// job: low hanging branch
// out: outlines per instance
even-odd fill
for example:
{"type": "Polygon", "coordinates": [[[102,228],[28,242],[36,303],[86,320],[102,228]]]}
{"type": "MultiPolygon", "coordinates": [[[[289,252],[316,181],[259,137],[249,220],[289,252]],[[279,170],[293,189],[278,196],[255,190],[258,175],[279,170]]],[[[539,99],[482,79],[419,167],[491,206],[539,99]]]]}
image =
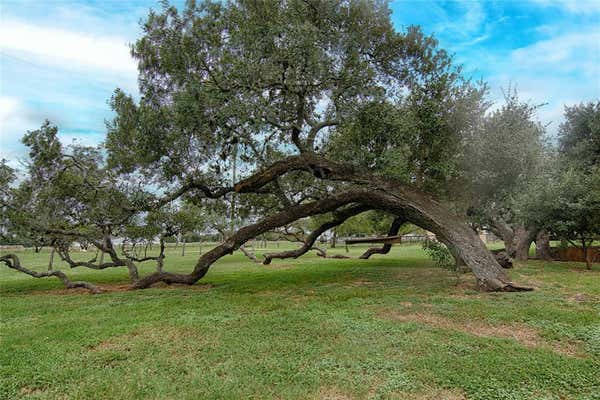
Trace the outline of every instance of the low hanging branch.
{"type": "Polygon", "coordinates": [[[62,260],[68,264],[70,268],[84,267],[92,269],[99,270],[116,267],[121,267],[126,265],[124,263],[106,262],[97,263],[97,255],[92,259],[88,261],[76,261],[71,258],[69,250],[66,246],[62,246],[57,248],[57,252],[62,260]]]}
{"type": "MultiPolygon", "coordinates": [[[[289,227],[283,227],[283,232],[278,231],[272,232],[278,234],[279,239],[282,240],[291,242],[304,244],[307,237],[307,235],[303,228],[298,227],[294,230],[290,230],[289,227]]],[[[324,249],[313,244],[308,250],[315,250],[318,256],[325,258],[327,257],[326,249],[324,249]]],[[[263,264],[267,265],[266,264],[270,263],[270,260],[265,264],[263,260],[263,264]]],[[[263,255],[264,258],[267,255],[263,255]]]]}
{"type": "MultiPolygon", "coordinates": [[[[362,259],[368,259],[371,255],[376,254],[388,254],[392,246],[393,245],[389,243],[385,243],[382,247],[378,247],[370,248],[363,253],[359,258],[362,259]]],[[[396,217],[393,221],[388,232],[388,237],[397,235],[400,228],[406,221],[403,217],[396,217]]]]}
{"type": "MultiPolygon", "coordinates": [[[[303,246],[293,251],[267,255],[265,259],[266,264],[274,258],[298,257],[311,249],[320,234],[342,223],[348,218],[361,210],[377,209],[396,215],[402,215],[409,221],[436,234],[456,250],[456,256],[464,261],[474,273],[482,290],[514,291],[527,289],[513,284],[497,262],[471,228],[426,194],[396,180],[358,171],[350,165],[335,163],[315,154],[304,154],[279,161],[236,184],[233,189],[239,193],[256,193],[278,177],[293,171],[306,171],[321,179],[351,183],[357,185],[345,191],[335,193],[315,201],[288,206],[283,210],[242,228],[233,233],[222,243],[202,255],[191,272],[186,274],[164,272],[160,266],[156,272],[141,278],[133,260],[119,257],[107,232],[102,240],[78,230],[58,229],[43,229],[43,234],[71,238],[84,239],[111,257],[111,263],[100,263],[71,260],[67,250],[62,256],[71,267],[82,266],[94,269],[101,269],[117,266],[127,266],[133,288],[146,288],[157,282],[193,284],[204,276],[214,262],[238,249],[248,241],[262,234],[287,225],[303,218],[330,212],[334,213],[334,219],[323,225],[305,239],[303,246]]],[[[100,227],[105,232],[110,231],[110,226],[100,227]]],[[[61,276],[48,273],[42,276],[61,276]]],[[[66,284],[73,284],[68,279],[66,284]]]]}
{"type": "Polygon", "coordinates": [[[92,243],[102,254],[106,253],[110,256],[111,260],[110,262],[97,262],[97,255],[92,259],[88,261],[76,261],[71,258],[68,244],[57,247],[57,252],[62,260],[68,264],[72,268],[83,267],[97,270],[101,270],[109,268],[123,267],[127,267],[131,282],[135,282],[139,278],[137,266],[130,260],[120,258],[115,250],[109,237],[105,237],[103,242],[96,241],[92,241],[92,243]]]}
{"type": "Polygon", "coordinates": [[[13,254],[8,254],[0,257],[0,261],[7,265],[7,267],[21,272],[36,278],[55,277],[59,279],[64,284],[67,289],[78,288],[84,288],[95,294],[103,292],[102,290],[96,286],[90,283],[82,281],[71,281],[62,271],[54,270],[43,272],[37,272],[26,268],[21,265],[18,257],[13,254]]]}
{"type": "MultiPolygon", "coordinates": [[[[124,242],[122,243],[121,248],[122,253],[129,261],[133,262],[137,262],[156,261],[157,265],[157,271],[162,271],[164,266],[165,252],[165,235],[161,235],[159,241],[159,254],[156,256],[148,256],[146,251],[144,251],[144,256],[140,257],[135,254],[135,247],[136,243],[133,242],[131,250],[127,249],[124,242]]],[[[148,246],[146,243],[146,249],[148,246]]]]}
{"type": "MultiPolygon", "coordinates": [[[[314,248],[313,246],[316,240],[326,231],[345,222],[349,218],[368,210],[368,208],[362,205],[354,206],[335,212],[333,219],[323,224],[309,234],[304,241],[301,247],[296,249],[277,253],[268,253],[264,255],[265,260],[262,263],[266,265],[271,263],[272,259],[277,258],[281,259],[288,258],[297,258],[314,248]]],[[[326,256],[322,250],[318,254],[323,257],[326,256]]]]}
{"type": "Polygon", "coordinates": [[[245,245],[243,245],[239,247],[239,249],[245,256],[251,260],[256,263],[260,263],[260,262],[256,256],[251,250],[247,249],[245,245]]]}
{"type": "MultiPolygon", "coordinates": [[[[393,194],[370,188],[356,188],[337,193],[317,201],[290,207],[247,226],[243,227],[228,237],[225,241],[201,256],[190,274],[162,273],[155,273],[138,280],[133,284],[133,288],[146,288],[158,282],[193,284],[206,275],[211,265],[220,258],[234,251],[249,240],[261,234],[309,216],[333,212],[349,204],[360,204],[367,209],[377,209],[404,216],[410,221],[444,238],[456,248],[457,254],[473,271],[482,290],[509,291],[531,290],[514,284],[504,272],[492,255],[469,226],[447,211],[438,203],[432,200],[426,195],[414,190],[409,190],[405,187],[396,187],[393,194]]],[[[307,250],[303,247],[301,252],[307,250]]]]}

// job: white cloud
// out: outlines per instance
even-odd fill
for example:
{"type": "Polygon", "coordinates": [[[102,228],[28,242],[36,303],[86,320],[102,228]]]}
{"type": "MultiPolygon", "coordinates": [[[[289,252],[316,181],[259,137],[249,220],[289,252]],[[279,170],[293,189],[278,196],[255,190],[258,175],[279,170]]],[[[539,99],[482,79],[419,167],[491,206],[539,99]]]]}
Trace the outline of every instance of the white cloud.
{"type": "Polygon", "coordinates": [[[592,100],[600,98],[600,33],[597,28],[571,33],[558,33],[550,39],[539,41],[528,46],[516,49],[503,56],[498,54],[490,58],[488,64],[494,66],[494,72],[488,79],[494,90],[492,94],[497,101],[501,101],[501,92],[499,88],[507,88],[510,84],[517,87],[520,97],[535,104],[548,103],[539,109],[538,116],[542,123],[549,123],[548,132],[552,135],[556,135],[558,127],[563,118],[564,106],[592,100]]]}
{"type": "MultiPolygon", "coordinates": [[[[21,142],[22,136],[28,131],[39,128],[44,119],[48,117],[28,107],[21,101],[15,97],[5,96],[0,96],[0,159],[6,159],[10,161],[11,166],[18,167],[20,161],[26,157],[26,148],[21,142]]],[[[91,146],[95,146],[102,142],[105,138],[105,133],[101,132],[87,131],[82,132],[80,131],[73,132],[66,130],[62,130],[59,125],[59,138],[64,145],[68,145],[75,142],[81,145],[91,146]]]]}
{"type": "Polygon", "coordinates": [[[600,1],[596,0],[532,0],[536,3],[545,6],[549,7],[553,7],[561,9],[570,13],[579,14],[593,14],[600,13],[600,1]]]}
{"type": "Polygon", "coordinates": [[[13,167],[18,166],[17,161],[24,153],[24,147],[20,142],[20,135],[14,135],[15,129],[33,129],[34,123],[28,119],[28,115],[27,111],[22,104],[17,98],[6,96],[0,96],[0,159],[8,159],[13,167]]]}
{"type": "Polygon", "coordinates": [[[61,29],[41,27],[17,20],[3,20],[0,26],[0,49],[7,54],[19,57],[33,57],[35,61],[67,68],[91,68],[99,70],[129,74],[136,74],[136,64],[130,55],[126,40],[120,38],[95,35],[61,29]]]}
{"type": "Polygon", "coordinates": [[[14,98],[6,96],[0,96],[0,127],[2,127],[5,123],[7,121],[13,116],[17,113],[19,106],[19,101],[14,98]]]}
{"type": "Polygon", "coordinates": [[[585,74],[588,78],[597,79],[600,74],[600,30],[593,30],[588,32],[576,33],[561,35],[551,39],[540,41],[526,47],[514,50],[511,55],[512,63],[516,68],[543,71],[547,68],[551,68],[553,72],[560,72],[564,73],[575,72],[579,72],[585,74]]]}
{"type": "MultiPolygon", "coordinates": [[[[455,35],[460,38],[466,38],[478,32],[483,28],[486,18],[486,13],[481,3],[465,0],[461,0],[456,3],[464,11],[458,19],[456,16],[451,16],[442,8],[437,5],[437,18],[441,21],[434,26],[434,33],[440,33],[444,32],[447,34],[455,35]]],[[[434,7],[431,3],[428,7],[434,7]]]]}

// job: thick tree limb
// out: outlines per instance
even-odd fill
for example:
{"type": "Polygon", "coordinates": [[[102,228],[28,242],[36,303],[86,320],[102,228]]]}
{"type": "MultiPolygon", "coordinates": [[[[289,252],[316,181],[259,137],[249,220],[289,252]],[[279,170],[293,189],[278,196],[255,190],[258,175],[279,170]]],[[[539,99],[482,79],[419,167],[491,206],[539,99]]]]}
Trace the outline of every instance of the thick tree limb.
{"type": "Polygon", "coordinates": [[[214,262],[225,255],[229,254],[254,237],[302,218],[332,211],[351,203],[361,204],[370,209],[379,209],[398,215],[402,215],[415,224],[434,233],[446,243],[450,243],[456,248],[457,254],[474,273],[482,290],[509,291],[531,290],[512,283],[493,256],[470,227],[428,196],[415,190],[409,190],[404,186],[398,187],[391,193],[375,189],[357,188],[338,193],[318,201],[294,206],[242,228],[227,238],[227,240],[201,256],[191,274],[155,273],[141,279],[134,283],[133,288],[145,288],[157,282],[193,284],[203,277],[214,262]]]}
{"type": "MultiPolygon", "coordinates": [[[[361,205],[359,205],[336,211],[333,219],[323,224],[309,234],[303,242],[302,246],[296,249],[292,250],[275,253],[270,253],[264,254],[264,259],[263,264],[267,265],[271,263],[272,259],[297,258],[314,248],[315,241],[326,231],[345,222],[349,218],[368,210],[368,208],[361,205]]],[[[326,257],[326,253],[322,250],[318,252],[321,257],[326,257]]]]}
{"type": "Polygon", "coordinates": [[[84,267],[97,270],[101,270],[116,267],[127,267],[129,276],[131,282],[135,282],[139,277],[138,270],[134,262],[128,259],[123,259],[118,256],[110,238],[107,234],[102,242],[100,241],[89,239],[92,244],[102,252],[109,254],[112,262],[104,262],[96,263],[96,257],[89,261],[76,261],[71,258],[68,246],[57,247],[57,251],[61,259],[68,264],[71,268],[84,267]]]}
{"type": "Polygon", "coordinates": [[[18,257],[14,254],[8,254],[0,257],[0,262],[3,262],[7,267],[21,272],[36,278],[55,277],[62,281],[66,288],[70,289],[73,288],[84,288],[95,294],[102,292],[101,289],[90,283],[82,281],[70,281],[66,275],[61,271],[53,270],[42,272],[37,272],[26,268],[21,265],[18,257]]]}
{"type": "MultiPolygon", "coordinates": [[[[454,247],[457,255],[474,273],[481,288],[487,290],[522,290],[526,289],[513,284],[489,251],[469,226],[448,211],[428,195],[396,179],[363,172],[351,164],[332,162],[316,154],[308,152],[300,155],[288,157],[237,183],[232,189],[239,193],[255,193],[279,177],[292,171],[302,171],[309,172],[317,178],[356,184],[355,188],[312,202],[290,206],[281,211],[240,229],[229,237],[225,241],[200,257],[192,272],[188,274],[177,274],[159,271],[138,280],[135,264],[129,260],[127,265],[134,288],[145,288],[157,282],[193,284],[204,276],[215,261],[237,249],[247,241],[259,235],[279,227],[287,225],[301,218],[333,211],[352,203],[372,209],[384,210],[392,214],[405,216],[407,220],[434,233],[446,244],[454,247]]],[[[101,243],[89,241],[110,255],[114,264],[119,259],[109,239],[101,243]]],[[[204,194],[209,197],[220,195],[229,192],[231,188],[223,188],[216,191],[207,189],[204,194]]],[[[198,189],[202,190],[202,186],[191,184],[176,191],[179,196],[190,190],[198,189]]],[[[89,237],[78,233],[69,232],[70,236],[89,237]]],[[[168,202],[178,197],[170,196],[161,201],[168,202]]]]}
{"type": "Polygon", "coordinates": [[[120,262],[117,263],[113,262],[97,263],[95,258],[89,261],[76,261],[71,258],[70,253],[65,247],[60,248],[60,246],[57,251],[62,261],[66,262],[70,267],[70,268],[85,267],[90,269],[101,270],[109,268],[126,266],[125,264],[120,262]]]}
{"type": "MultiPolygon", "coordinates": [[[[376,254],[388,254],[393,244],[385,243],[382,247],[378,247],[370,248],[362,254],[359,258],[362,259],[368,259],[371,255],[376,254]]],[[[388,232],[388,236],[396,236],[401,226],[406,222],[404,218],[400,217],[396,217],[393,221],[388,232]]]]}

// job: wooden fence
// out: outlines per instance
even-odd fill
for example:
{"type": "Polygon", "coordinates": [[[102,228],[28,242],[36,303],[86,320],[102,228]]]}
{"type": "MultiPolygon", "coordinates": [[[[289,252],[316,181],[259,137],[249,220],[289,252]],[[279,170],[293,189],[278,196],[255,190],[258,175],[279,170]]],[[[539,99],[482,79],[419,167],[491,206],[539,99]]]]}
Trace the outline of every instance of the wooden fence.
{"type": "MultiPolygon", "coordinates": [[[[552,247],[551,250],[551,254],[553,259],[559,261],[568,261],[585,262],[584,254],[582,249],[578,247],[552,247]]],[[[600,262],[600,246],[595,246],[588,249],[589,258],[591,262],[600,262]]]]}

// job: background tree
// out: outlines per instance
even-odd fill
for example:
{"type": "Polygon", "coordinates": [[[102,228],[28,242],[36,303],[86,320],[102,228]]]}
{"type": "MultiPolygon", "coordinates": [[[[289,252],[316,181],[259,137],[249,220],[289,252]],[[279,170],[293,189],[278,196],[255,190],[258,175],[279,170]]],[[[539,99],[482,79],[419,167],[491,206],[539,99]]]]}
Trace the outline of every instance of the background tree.
{"type": "Polygon", "coordinates": [[[565,121],[559,128],[558,149],[549,153],[545,159],[543,171],[532,183],[530,190],[520,196],[519,201],[521,212],[530,223],[543,228],[557,237],[581,248],[587,267],[591,268],[589,249],[595,238],[600,237],[600,123],[600,102],[576,105],[565,109],[565,121]]]}
{"type": "Polygon", "coordinates": [[[531,244],[540,230],[536,225],[528,225],[525,220],[517,211],[514,198],[532,189],[531,184],[543,168],[542,161],[545,149],[544,127],[534,119],[538,107],[520,100],[516,92],[509,91],[505,98],[505,104],[485,117],[480,125],[473,131],[466,144],[467,148],[464,159],[465,183],[466,188],[464,202],[468,207],[467,213],[476,224],[487,228],[504,241],[505,247],[510,257],[526,261],[531,244]]]}
{"type": "MultiPolygon", "coordinates": [[[[65,147],[59,141],[57,128],[46,121],[40,129],[28,132],[22,140],[29,149],[29,162],[25,176],[10,192],[10,196],[4,196],[6,215],[11,233],[21,238],[29,238],[52,248],[51,258],[55,251],[70,268],[89,268],[98,270],[121,267],[127,268],[131,283],[139,279],[137,262],[153,260],[160,263],[164,257],[164,247],[158,257],[138,257],[125,252],[120,254],[114,243],[115,238],[127,239],[130,233],[135,241],[143,235],[151,237],[149,226],[136,228],[136,220],[141,219],[141,213],[132,207],[145,195],[134,189],[136,185],[118,178],[105,168],[100,149],[76,145],[65,147]],[[97,250],[93,258],[85,260],[73,258],[72,251],[74,245],[89,244],[97,250]]],[[[48,273],[37,273],[21,265],[16,254],[6,254],[0,258],[7,266],[40,278],[53,276],[58,278],[68,287],[85,287],[94,293],[101,290],[88,282],[71,282],[63,271],[54,271],[50,261],[48,273]]],[[[8,171],[2,177],[15,178],[8,171]]]]}

